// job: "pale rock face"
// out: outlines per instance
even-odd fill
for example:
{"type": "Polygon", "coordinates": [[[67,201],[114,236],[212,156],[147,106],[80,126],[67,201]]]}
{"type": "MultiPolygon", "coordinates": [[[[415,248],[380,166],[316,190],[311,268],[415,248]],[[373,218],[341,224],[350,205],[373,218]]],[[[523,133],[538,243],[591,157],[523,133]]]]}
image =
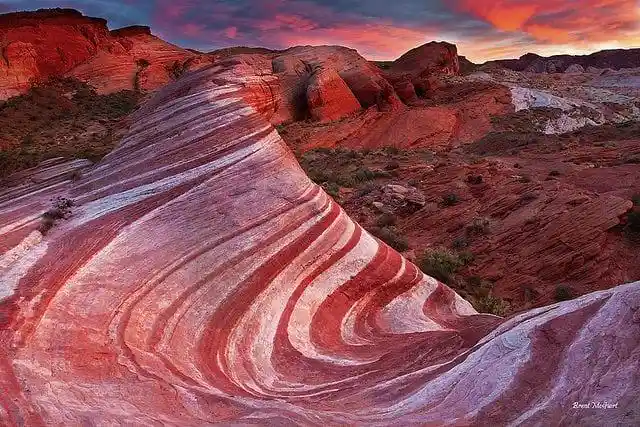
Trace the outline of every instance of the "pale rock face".
{"type": "Polygon", "coordinates": [[[640,421],[637,408],[640,337],[640,283],[631,284],[518,315],[508,320],[477,313],[470,304],[364,231],[333,200],[307,178],[269,121],[279,93],[262,91],[271,77],[249,73],[259,66],[237,61],[195,72],[160,90],[134,115],[130,131],[118,148],[72,183],[58,174],[72,166],[57,163],[45,165],[47,179],[0,191],[0,280],[6,283],[0,302],[0,419],[7,425],[190,425],[216,424],[237,425],[551,425],[556,424],[637,425],[640,421]],[[51,197],[59,195],[75,200],[70,219],[60,222],[43,238],[32,235],[51,197]],[[572,411],[573,402],[606,401],[618,404],[618,410],[572,411]]]}
{"type": "Polygon", "coordinates": [[[581,101],[576,101],[554,95],[543,91],[515,86],[511,88],[512,100],[516,112],[534,108],[551,108],[563,111],[557,118],[547,120],[546,123],[539,124],[542,131],[546,134],[561,134],[573,131],[588,125],[596,126],[605,122],[604,116],[599,112],[598,117],[594,118],[583,115],[581,108],[584,107],[594,112],[598,112],[598,107],[595,105],[581,101]]]}
{"type": "Polygon", "coordinates": [[[568,74],[573,73],[584,73],[585,71],[584,67],[578,64],[573,64],[566,68],[564,72],[568,74]]]}

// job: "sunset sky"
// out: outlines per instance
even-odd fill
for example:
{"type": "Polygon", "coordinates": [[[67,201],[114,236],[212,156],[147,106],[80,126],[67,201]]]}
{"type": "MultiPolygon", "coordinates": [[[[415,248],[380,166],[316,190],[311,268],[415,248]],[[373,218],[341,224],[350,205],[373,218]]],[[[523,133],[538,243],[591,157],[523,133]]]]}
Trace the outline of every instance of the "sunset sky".
{"type": "Polygon", "coordinates": [[[564,53],[578,54],[619,47],[640,47],[640,0],[496,0],[492,1],[472,0],[85,0],[60,1],[38,0],[0,0],[0,12],[51,7],[73,7],[89,15],[108,18],[111,28],[135,24],[150,25],[155,34],[179,45],[207,51],[222,47],[242,45],[281,48],[304,44],[338,44],[355,48],[367,58],[381,60],[394,59],[409,49],[432,40],[444,40],[456,43],[460,53],[477,62],[493,59],[517,57],[530,51],[544,55],[564,53]]]}

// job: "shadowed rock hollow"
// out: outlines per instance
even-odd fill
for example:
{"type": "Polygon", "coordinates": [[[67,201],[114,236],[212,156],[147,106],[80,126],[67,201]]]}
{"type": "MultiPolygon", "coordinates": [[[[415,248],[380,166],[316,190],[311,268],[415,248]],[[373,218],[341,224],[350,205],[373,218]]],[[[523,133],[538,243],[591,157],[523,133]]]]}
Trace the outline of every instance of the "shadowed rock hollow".
{"type": "MultiPolygon", "coordinates": [[[[637,367],[640,362],[640,282],[589,295],[577,300],[530,311],[508,320],[478,313],[452,290],[425,275],[390,248],[367,233],[305,175],[271,123],[284,99],[275,76],[258,71],[273,64],[254,56],[240,57],[189,75],[157,92],[135,115],[129,132],[119,147],[75,182],[61,177],[86,164],[48,164],[32,182],[0,192],[0,418],[8,425],[73,424],[201,425],[206,423],[276,425],[489,425],[608,424],[635,425],[639,424],[637,367]],[[55,196],[74,200],[72,208],[44,236],[38,230],[41,215],[55,196]],[[618,410],[572,410],[573,402],[617,402],[618,410]]],[[[362,105],[377,82],[374,75],[364,86],[351,86],[348,71],[341,76],[362,105]]]]}

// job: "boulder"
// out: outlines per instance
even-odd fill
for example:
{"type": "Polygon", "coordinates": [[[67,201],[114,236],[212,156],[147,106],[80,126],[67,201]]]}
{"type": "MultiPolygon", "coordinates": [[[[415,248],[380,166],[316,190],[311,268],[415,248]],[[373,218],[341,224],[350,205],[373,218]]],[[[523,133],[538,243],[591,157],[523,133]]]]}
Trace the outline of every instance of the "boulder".
{"type": "Polygon", "coordinates": [[[361,106],[347,85],[337,72],[333,69],[319,68],[311,75],[306,93],[307,103],[310,115],[313,120],[320,122],[327,122],[341,119],[354,113],[360,110],[361,106]]]}
{"type": "Polygon", "coordinates": [[[432,42],[413,49],[409,51],[393,62],[390,68],[390,74],[394,74],[409,75],[413,78],[426,75],[435,74],[445,74],[456,75],[460,73],[460,65],[456,46],[445,42],[432,42]]]}

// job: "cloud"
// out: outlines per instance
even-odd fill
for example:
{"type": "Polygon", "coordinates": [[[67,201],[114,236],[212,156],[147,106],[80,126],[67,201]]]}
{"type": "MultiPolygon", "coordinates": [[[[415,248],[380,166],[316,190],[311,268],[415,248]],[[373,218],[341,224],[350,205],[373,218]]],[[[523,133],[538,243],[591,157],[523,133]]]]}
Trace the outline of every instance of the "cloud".
{"type": "Polygon", "coordinates": [[[87,14],[108,18],[112,27],[135,24],[150,25],[154,33],[176,44],[206,51],[236,45],[250,45],[281,49],[298,44],[338,44],[354,48],[370,59],[394,59],[415,46],[433,40],[446,40],[458,44],[460,52],[475,61],[518,56],[530,51],[542,54],[569,53],[583,53],[599,49],[640,45],[638,0],[492,0],[211,0],[13,0],[0,0],[0,4],[11,10],[61,6],[78,8],[87,14]]]}
{"type": "Polygon", "coordinates": [[[472,0],[458,0],[458,8],[486,21],[497,29],[508,32],[520,31],[539,43],[556,44],[574,44],[578,46],[616,39],[629,39],[638,35],[640,16],[638,2],[634,0],[583,0],[579,2],[567,0],[538,0],[534,1],[512,0],[499,0],[489,3],[472,0]]]}

